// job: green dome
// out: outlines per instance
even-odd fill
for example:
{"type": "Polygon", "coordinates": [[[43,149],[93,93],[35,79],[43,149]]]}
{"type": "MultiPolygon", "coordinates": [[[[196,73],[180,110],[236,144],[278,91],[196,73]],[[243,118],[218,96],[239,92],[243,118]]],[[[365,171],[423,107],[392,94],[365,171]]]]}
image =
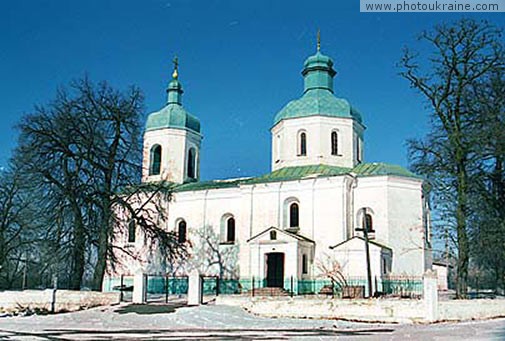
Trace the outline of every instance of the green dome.
{"type": "Polygon", "coordinates": [[[316,51],[318,52],[314,55],[307,58],[304,64],[304,68],[307,69],[307,68],[316,66],[329,67],[331,68],[333,66],[333,62],[331,58],[320,53],[320,51],[316,51]]]}
{"type": "Polygon", "coordinates": [[[146,124],[146,131],[168,128],[187,129],[191,130],[197,133],[200,133],[200,122],[197,118],[186,111],[181,104],[183,91],[181,83],[177,80],[177,69],[175,69],[173,77],[174,77],[167,87],[167,105],[159,111],[153,113],[148,116],[146,124]]]}
{"type": "Polygon", "coordinates": [[[350,105],[348,101],[344,99],[335,97],[333,93],[333,77],[337,74],[333,68],[333,62],[331,58],[322,54],[319,50],[315,55],[311,56],[306,59],[302,73],[304,80],[304,92],[301,98],[291,101],[275,116],[274,125],[284,119],[317,116],[352,118],[362,123],[362,118],[360,113],[350,105]]]}
{"type": "Polygon", "coordinates": [[[348,118],[353,118],[362,124],[362,118],[360,113],[350,105],[348,101],[344,99],[335,97],[331,92],[325,89],[313,89],[306,92],[301,98],[290,102],[275,116],[274,125],[285,119],[315,116],[341,117],[348,118]]]}
{"type": "Polygon", "coordinates": [[[146,126],[146,130],[149,131],[160,129],[169,128],[189,129],[195,132],[200,133],[200,123],[198,119],[192,115],[187,112],[181,105],[174,103],[168,103],[164,108],[157,112],[152,113],[148,116],[146,126]]]}

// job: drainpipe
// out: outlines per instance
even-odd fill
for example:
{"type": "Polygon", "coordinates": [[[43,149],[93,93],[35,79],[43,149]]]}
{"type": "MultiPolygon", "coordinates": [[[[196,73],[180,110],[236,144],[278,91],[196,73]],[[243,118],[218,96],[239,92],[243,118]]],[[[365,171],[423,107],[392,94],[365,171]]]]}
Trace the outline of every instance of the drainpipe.
{"type": "Polygon", "coordinates": [[[278,190],[278,202],[277,226],[278,228],[282,228],[281,225],[281,220],[282,210],[281,195],[281,190],[283,186],[284,182],[280,182],[278,190]]]}
{"type": "Polygon", "coordinates": [[[358,181],[357,176],[353,173],[346,174],[351,178],[351,180],[346,190],[348,193],[348,208],[346,213],[347,217],[347,224],[346,228],[347,232],[347,239],[353,238],[354,234],[354,228],[353,230],[354,222],[354,190],[358,185],[358,181]]]}

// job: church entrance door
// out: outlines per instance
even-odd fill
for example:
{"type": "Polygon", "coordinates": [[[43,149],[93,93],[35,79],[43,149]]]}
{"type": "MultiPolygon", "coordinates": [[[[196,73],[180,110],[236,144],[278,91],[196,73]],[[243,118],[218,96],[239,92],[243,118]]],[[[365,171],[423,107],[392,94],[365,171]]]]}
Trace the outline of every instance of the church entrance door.
{"type": "Polygon", "coordinates": [[[267,272],[266,281],[267,287],[283,287],[284,277],[284,253],[266,253],[267,259],[267,272]]]}

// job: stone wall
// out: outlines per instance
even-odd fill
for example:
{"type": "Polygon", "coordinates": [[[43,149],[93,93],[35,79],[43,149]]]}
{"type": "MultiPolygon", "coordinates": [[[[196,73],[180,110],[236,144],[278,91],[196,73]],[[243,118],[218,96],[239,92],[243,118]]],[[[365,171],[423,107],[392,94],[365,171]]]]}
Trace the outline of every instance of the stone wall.
{"type": "Polygon", "coordinates": [[[10,313],[26,310],[34,310],[38,309],[50,312],[54,310],[54,312],[71,311],[90,308],[96,306],[119,304],[120,300],[120,292],[102,292],[86,291],[56,290],[48,289],[46,290],[4,291],[0,293],[0,311],[10,313]]]}
{"type": "Polygon", "coordinates": [[[337,319],[367,322],[400,323],[422,323],[442,321],[461,321],[505,317],[505,299],[454,300],[438,302],[438,314],[434,317],[429,315],[424,301],[408,299],[374,299],[352,300],[333,299],[320,297],[250,297],[227,295],[229,296],[218,296],[217,303],[221,304],[241,306],[246,310],[256,315],[267,317],[282,317],[320,319],[337,319]]]}
{"type": "Polygon", "coordinates": [[[379,299],[346,300],[317,297],[300,297],[286,298],[258,297],[242,299],[228,296],[219,296],[217,303],[220,304],[237,305],[241,306],[246,310],[256,315],[268,317],[284,317],[299,318],[322,319],[337,319],[368,322],[401,323],[405,323],[420,322],[424,320],[424,313],[425,309],[422,300],[388,299],[389,300],[379,299]]]}
{"type": "Polygon", "coordinates": [[[505,299],[475,299],[471,300],[462,300],[440,301],[438,307],[438,321],[456,321],[465,320],[484,319],[501,317],[505,317],[505,299]]]}

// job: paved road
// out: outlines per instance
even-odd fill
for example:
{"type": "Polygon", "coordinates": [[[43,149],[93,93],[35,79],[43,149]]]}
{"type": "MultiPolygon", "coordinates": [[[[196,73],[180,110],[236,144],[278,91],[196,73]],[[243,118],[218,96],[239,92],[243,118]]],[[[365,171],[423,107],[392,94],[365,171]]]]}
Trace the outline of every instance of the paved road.
{"type": "Polygon", "coordinates": [[[505,319],[454,324],[450,323],[431,325],[400,325],[366,324],[327,320],[271,319],[253,316],[236,307],[208,305],[199,307],[184,307],[175,302],[170,305],[122,305],[113,307],[97,308],[78,312],[44,316],[10,317],[0,318],[0,340],[111,340],[115,339],[156,340],[285,340],[289,339],[310,340],[332,340],[336,339],[369,340],[505,340],[505,319]]]}

